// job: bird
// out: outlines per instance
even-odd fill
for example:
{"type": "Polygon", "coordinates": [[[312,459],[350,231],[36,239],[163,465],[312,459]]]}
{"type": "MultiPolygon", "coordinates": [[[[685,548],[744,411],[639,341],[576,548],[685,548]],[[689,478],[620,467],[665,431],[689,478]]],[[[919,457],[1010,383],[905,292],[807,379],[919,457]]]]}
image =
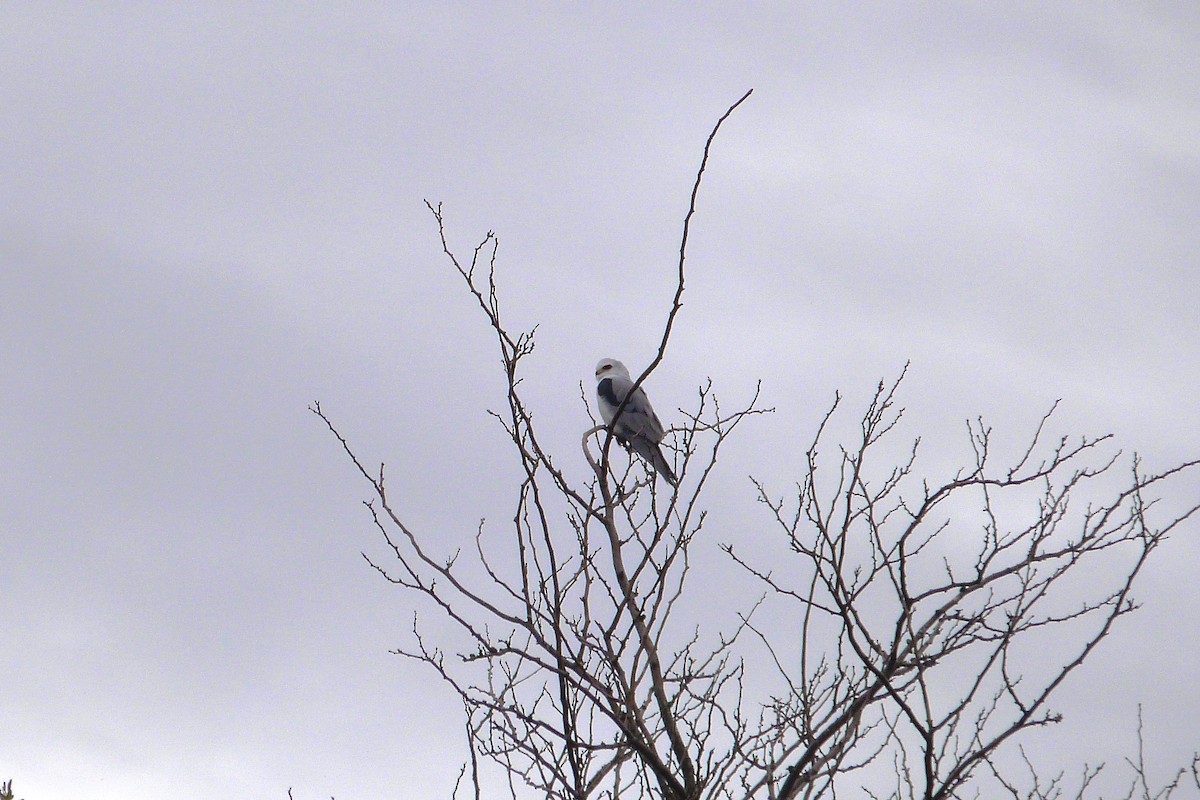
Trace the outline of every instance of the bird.
{"type": "Polygon", "coordinates": [[[654,411],[644,390],[640,386],[622,410],[615,426],[613,422],[619,408],[633,386],[629,371],[621,361],[605,358],[598,362],[595,372],[598,404],[601,416],[616,438],[641,456],[674,488],[677,484],[677,479],[662,452],[660,445],[664,435],[663,425],[654,411]]]}

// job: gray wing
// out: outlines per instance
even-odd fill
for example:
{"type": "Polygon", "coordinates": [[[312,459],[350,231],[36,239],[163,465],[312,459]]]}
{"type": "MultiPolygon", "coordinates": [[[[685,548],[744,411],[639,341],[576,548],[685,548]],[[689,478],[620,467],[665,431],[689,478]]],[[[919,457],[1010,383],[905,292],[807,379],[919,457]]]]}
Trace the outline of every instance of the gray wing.
{"type": "MultiPolygon", "coordinates": [[[[653,409],[644,390],[639,387],[621,413],[614,432],[626,439],[643,438],[655,444],[660,443],[664,435],[664,429],[653,409]]],[[[633,384],[631,380],[618,376],[611,377],[613,393],[617,399],[617,405],[628,393],[633,384]]]]}
{"type": "MultiPolygon", "coordinates": [[[[639,388],[625,407],[613,431],[615,436],[652,464],[656,471],[673,487],[678,482],[659,446],[665,430],[649,402],[647,395],[639,388]]],[[[607,424],[611,426],[618,407],[633,385],[632,380],[621,376],[610,376],[600,381],[597,390],[601,414],[607,424]]]]}

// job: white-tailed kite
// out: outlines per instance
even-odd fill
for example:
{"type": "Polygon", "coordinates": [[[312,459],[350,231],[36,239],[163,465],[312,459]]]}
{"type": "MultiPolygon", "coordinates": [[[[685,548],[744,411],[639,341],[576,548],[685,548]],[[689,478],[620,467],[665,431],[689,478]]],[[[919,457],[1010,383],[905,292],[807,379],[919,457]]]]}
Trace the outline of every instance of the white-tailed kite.
{"type": "Polygon", "coordinates": [[[597,364],[596,371],[598,404],[601,416],[619,441],[631,448],[650,463],[672,487],[676,486],[677,480],[659,446],[664,436],[664,428],[654,411],[644,390],[640,386],[622,410],[614,428],[613,421],[618,409],[633,386],[629,371],[621,362],[614,359],[603,359],[597,364]]]}

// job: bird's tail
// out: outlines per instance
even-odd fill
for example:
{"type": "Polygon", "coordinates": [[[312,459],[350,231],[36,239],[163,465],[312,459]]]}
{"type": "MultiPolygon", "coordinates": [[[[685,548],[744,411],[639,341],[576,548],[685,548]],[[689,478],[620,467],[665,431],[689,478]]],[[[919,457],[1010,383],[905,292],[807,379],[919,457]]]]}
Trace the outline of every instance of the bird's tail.
{"type": "Polygon", "coordinates": [[[672,470],[659,445],[643,441],[635,443],[642,446],[634,447],[655,469],[667,482],[672,487],[677,486],[678,481],[672,470]]]}
{"type": "Polygon", "coordinates": [[[660,448],[656,447],[655,452],[654,464],[655,468],[663,477],[672,488],[677,487],[678,481],[672,470],[670,465],[665,458],[660,448]]]}

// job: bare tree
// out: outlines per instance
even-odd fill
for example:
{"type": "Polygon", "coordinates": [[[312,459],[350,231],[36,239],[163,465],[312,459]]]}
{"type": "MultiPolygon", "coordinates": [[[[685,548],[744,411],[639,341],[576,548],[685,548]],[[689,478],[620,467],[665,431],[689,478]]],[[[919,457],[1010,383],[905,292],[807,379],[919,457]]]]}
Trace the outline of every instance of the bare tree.
{"type": "MultiPolygon", "coordinates": [[[[494,762],[508,778],[503,794],[556,798],[814,798],[854,789],[856,796],[918,798],[1088,796],[1098,769],[1086,769],[1070,791],[1063,777],[1043,778],[1018,747],[1022,733],[1060,720],[1049,701],[1135,604],[1130,591],[1151,554],[1200,504],[1167,510],[1154,500],[1169,484],[1194,474],[1198,460],[1153,475],[1112,449],[1108,438],[1050,438],[1051,408],[1009,463],[995,463],[992,430],[977,420],[966,426],[973,457],[942,481],[918,476],[916,442],[895,459],[900,379],[880,383],[850,444],[826,448],[825,441],[843,402],[836,396],[807,449],[807,469],[786,497],[754,481],[779,549],[770,558],[723,544],[729,580],[753,587],[756,597],[721,634],[697,626],[689,570],[693,547],[705,527],[704,493],[722,447],[747,417],[767,412],[754,397],[732,411],[722,408],[710,382],[700,387],[685,425],[670,431],[679,488],[664,491],[639,460],[625,456],[606,427],[593,423],[581,442],[592,475],[584,485],[569,480],[539,437],[521,387],[523,361],[534,351],[534,331],[514,332],[502,317],[495,276],[497,239],[490,231],[464,261],[451,248],[441,207],[429,204],[444,250],[495,334],[507,383],[506,409],[496,413],[522,466],[506,534],[478,526],[473,559],[433,550],[433,537],[406,524],[390,500],[383,467],[369,469],[319,405],[313,407],[371,487],[370,516],[390,551],[387,562],[363,556],[387,580],[425,598],[464,638],[452,653],[414,619],[411,645],[398,653],[426,664],[457,693],[464,707],[470,757],[455,792],[485,796],[483,762],[494,762]]],[[[720,118],[707,140],[683,225],[676,287],[656,357],[635,382],[639,386],[664,358],[684,290],[688,233],[713,140],[747,93],[720,118]]],[[[1194,763],[1152,793],[1141,759],[1132,762],[1143,779],[1128,796],[1162,797],[1200,777],[1194,763]]]]}

